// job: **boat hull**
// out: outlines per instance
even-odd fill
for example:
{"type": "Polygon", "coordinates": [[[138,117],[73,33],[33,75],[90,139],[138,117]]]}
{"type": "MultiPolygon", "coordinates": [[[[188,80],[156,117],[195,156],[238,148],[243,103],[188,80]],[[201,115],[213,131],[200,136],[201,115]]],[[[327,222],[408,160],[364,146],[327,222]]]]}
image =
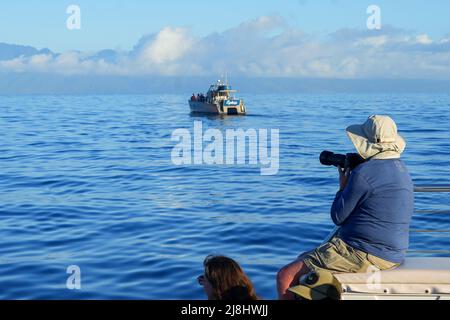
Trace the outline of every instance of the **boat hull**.
{"type": "Polygon", "coordinates": [[[231,101],[226,101],[219,105],[206,102],[194,101],[189,101],[190,109],[192,113],[217,114],[226,115],[245,115],[246,111],[245,106],[242,100],[229,100],[231,101]]]}
{"type": "Polygon", "coordinates": [[[196,101],[189,101],[190,108],[191,112],[196,113],[201,113],[218,114],[220,113],[217,105],[209,103],[196,101]]]}

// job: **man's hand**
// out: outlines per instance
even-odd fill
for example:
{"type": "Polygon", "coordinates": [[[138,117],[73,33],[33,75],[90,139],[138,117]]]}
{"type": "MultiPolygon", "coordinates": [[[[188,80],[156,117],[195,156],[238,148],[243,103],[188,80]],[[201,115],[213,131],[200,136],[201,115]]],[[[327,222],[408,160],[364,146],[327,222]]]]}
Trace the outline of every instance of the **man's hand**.
{"type": "Polygon", "coordinates": [[[346,169],[339,167],[338,166],[339,178],[340,191],[344,190],[347,184],[349,175],[350,175],[350,169],[348,168],[346,169]]]}

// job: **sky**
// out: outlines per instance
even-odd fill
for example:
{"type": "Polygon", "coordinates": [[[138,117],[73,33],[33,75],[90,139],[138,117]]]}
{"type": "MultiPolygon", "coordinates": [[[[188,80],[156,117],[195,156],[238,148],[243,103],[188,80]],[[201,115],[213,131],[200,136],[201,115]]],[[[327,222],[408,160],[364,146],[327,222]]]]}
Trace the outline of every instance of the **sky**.
{"type": "Polygon", "coordinates": [[[149,75],[178,76],[182,75],[215,76],[226,71],[236,75],[265,77],[369,79],[373,78],[450,80],[450,0],[369,0],[244,0],[212,1],[202,0],[190,1],[174,0],[154,1],[84,0],[62,1],[14,0],[0,3],[0,43],[32,46],[39,49],[49,48],[51,52],[25,53],[22,48],[0,47],[0,72],[37,74],[138,76],[149,75]],[[74,4],[81,8],[81,30],[67,30],[67,7],[74,4]],[[366,23],[369,16],[366,11],[369,5],[377,5],[381,11],[381,30],[368,30],[366,23]]]}
{"type": "Polygon", "coordinates": [[[382,0],[244,0],[211,1],[207,0],[175,0],[153,1],[131,0],[75,0],[71,1],[53,0],[40,1],[34,0],[2,1],[0,13],[0,42],[31,45],[40,48],[46,47],[59,52],[67,50],[99,50],[109,48],[131,49],[141,36],[158,31],[167,26],[188,28],[196,36],[203,36],[215,32],[220,32],[236,26],[243,22],[263,16],[281,16],[291,25],[300,29],[307,33],[322,35],[344,28],[364,28],[367,20],[366,8],[373,3],[382,9],[382,24],[394,26],[398,28],[426,33],[432,37],[441,37],[450,32],[450,1],[446,0],[382,0]],[[68,31],[64,25],[67,18],[66,9],[71,4],[77,4],[82,10],[82,29],[78,31],[68,31]]]}

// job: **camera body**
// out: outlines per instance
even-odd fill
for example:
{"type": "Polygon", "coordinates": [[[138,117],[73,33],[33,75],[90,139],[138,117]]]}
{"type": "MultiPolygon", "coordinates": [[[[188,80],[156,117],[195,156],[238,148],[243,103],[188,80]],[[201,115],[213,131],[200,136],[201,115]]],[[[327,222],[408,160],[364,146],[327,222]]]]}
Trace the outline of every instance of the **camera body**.
{"type": "Polygon", "coordinates": [[[347,153],[346,155],[336,154],[330,151],[323,151],[320,155],[320,161],[322,165],[340,167],[346,169],[354,170],[357,166],[365,162],[365,159],[356,153],[347,153]]]}

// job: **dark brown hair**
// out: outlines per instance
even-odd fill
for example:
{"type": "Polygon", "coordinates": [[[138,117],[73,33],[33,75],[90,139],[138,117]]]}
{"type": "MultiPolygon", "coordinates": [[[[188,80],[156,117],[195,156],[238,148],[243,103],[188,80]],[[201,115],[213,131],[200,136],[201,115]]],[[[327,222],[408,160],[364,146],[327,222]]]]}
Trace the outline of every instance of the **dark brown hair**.
{"type": "Polygon", "coordinates": [[[207,256],[204,262],[205,276],[212,286],[214,293],[214,298],[217,300],[258,300],[253,285],[238,263],[230,258],[223,256],[207,256]]]}

